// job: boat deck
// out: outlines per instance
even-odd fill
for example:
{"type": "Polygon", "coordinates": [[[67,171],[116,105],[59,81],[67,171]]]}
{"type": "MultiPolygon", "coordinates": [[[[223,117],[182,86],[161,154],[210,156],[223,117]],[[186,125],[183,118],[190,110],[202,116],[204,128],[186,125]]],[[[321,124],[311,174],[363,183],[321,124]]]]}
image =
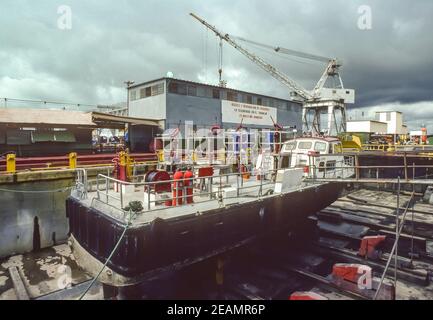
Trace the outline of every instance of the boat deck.
{"type": "MultiPolygon", "coordinates": [[[[264,180],[258,181],[254,178],[241,182],[234,177],[225,177],[220,180],[219,177],[215,177],[212,186],[207,188],[213,191],[202,191],[198,188],[194,188],[193,204],[186,204],[184,196],[183,200],[183,204],[179,206],[166,206],[164,198],[156,201],[151,199],[151,205],[149,210],[147,195],[144,191],[144,186],[140,185],[128,185],[127,191],[121,194],[110,188],[108,191],[99,191],[99,198],[97,191],[88,192],[86,199],[80,199],[80,202],[87,207],[92,207],[106,214],[120,222],[125,223],[130,219],[129,212],[122,210],[131,202],[140,200],[143,204],[143,211],[135,216],[132,223],[134,225],[139,225],[151,223],[157,218],[166,219],[172,219],[193,214],[201,214],[207,211],[223,207],[252,202],[265,198],[275,196],[275,191],[276,183],[269,180],[264,180]],[[119,196],[123,197],[122,202],[119,196]]],[[[306,183],[300,182],[294,186],[286,189],[285,193],[294,192],[314,187],[320,183],[306,183]]],[[[172,199],[172,194],[164,194],[170,203],[172,199]]],[[[73,192],[73,196],[79,198],[77,194],[73,192]]]]}

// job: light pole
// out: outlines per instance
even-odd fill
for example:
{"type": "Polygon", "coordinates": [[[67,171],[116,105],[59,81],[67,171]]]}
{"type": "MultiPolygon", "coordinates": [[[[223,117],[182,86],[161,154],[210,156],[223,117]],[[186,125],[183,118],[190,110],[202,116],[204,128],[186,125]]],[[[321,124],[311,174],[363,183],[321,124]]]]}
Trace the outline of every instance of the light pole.
{"type": "MultiPolygon", "coordinates": [[[[124,81],[125,86],[126,84],[127,98],[127,115],[129,118],[129,103],[130,99],[129,94],[129,87],[135,83],[135,81],[127,80],[129,81],[124,81]]],[[[130,136],[129,129],[129,125],[127,125],[127,130],[124,135],[125,144],[127,152],[129,152],[130,148],[130,140],[129,142],[130,136]]]]}
{"type": "Polygon", "coordinates": [[[129,87],[135,83],[135,81],[127,80],[129,81],[124,81],[125,86],[126,84],[127,94],[127,116],[129,116],[129,103],[130,99],[129,94],[129,87]]]}

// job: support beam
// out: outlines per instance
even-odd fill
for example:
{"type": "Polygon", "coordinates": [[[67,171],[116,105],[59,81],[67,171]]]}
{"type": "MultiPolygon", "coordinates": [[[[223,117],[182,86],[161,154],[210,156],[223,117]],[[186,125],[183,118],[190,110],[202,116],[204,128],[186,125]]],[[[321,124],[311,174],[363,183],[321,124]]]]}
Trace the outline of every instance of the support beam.
{"type": "Polygon", "coordinates": [[[17,267],[13,267],[9,268],[9,272],[13,283],[15,292],[18,300],[30,300],[30,298],[28,294],[17,267]]]}

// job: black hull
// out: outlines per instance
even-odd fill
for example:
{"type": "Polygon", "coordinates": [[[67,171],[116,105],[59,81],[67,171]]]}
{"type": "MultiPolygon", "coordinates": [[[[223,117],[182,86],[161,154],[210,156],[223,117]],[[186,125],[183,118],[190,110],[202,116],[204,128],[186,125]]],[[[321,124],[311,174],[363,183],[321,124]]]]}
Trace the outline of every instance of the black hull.
{"type": "MultiPolygon", "coordinates": [[[[228,250],[243,244],[259,236],[285,231],[295,231],[300,228],[306,223],[306,217],[330,205],[339,197],[343,188],[342,184],[324,184],[299,191],[265,198],[247,204],[235,205],[215,210],[209,211],[202,215],[191,215],[169,220],[155,220],[152,224],[129,228],[116,253],[108,264],[109,269],[124,277],[136,278],[152,271],[176,264],[189,264],[228,250]]],[[[104,263],[120,237],[124,229],[123,225],[97,210],[83,206],[76,198],[69,197],[66,204],[71,234],[80,247],[98,261],[104,263]]]]}

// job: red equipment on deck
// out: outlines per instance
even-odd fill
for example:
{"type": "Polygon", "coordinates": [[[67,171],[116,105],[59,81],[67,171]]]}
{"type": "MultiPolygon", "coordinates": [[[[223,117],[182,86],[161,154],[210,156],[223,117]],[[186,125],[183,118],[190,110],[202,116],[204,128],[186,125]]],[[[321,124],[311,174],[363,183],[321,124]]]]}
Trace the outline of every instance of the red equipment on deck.
{"type": "Polygon", "coordinates": [[[186,188],[186,192],[187,196],[186,199],[186,203],[189,204],[193,203],[193,183],[194,173],[188,168],[184,175],[184,185],[186,188]]]}
{"type": "Polygon", "coordinates": [[[173,206],[182,205],[183,203],[183,198],[182,200],[183,192],[183,183],[184,173],[178,169],[175,173],[173,177],[173,180],[177,180],[173,182],[172,195],[173,195],[172,204],[173,206]]]}
{"type": "Polygon", "coordinates": [[[160,170],[154,170],[152,171],[147,172],[144,178],[144,182],[155,182],[155,184],[154,185],[150,185],[150,187],[155,193],[170,192],[171,192],[171,186],[170,182],[164,183],[162,182],[171,180],[168,172],[160,170]]]}
{"type": "Polygon", "coordinates": [[[112,161],[114,164],[113,176],[118,180],[123,181],[127,181],[127,167],[125,162],[121,159],[121,155],[117,153],[116,157],[114,157],[112,161]]]}

